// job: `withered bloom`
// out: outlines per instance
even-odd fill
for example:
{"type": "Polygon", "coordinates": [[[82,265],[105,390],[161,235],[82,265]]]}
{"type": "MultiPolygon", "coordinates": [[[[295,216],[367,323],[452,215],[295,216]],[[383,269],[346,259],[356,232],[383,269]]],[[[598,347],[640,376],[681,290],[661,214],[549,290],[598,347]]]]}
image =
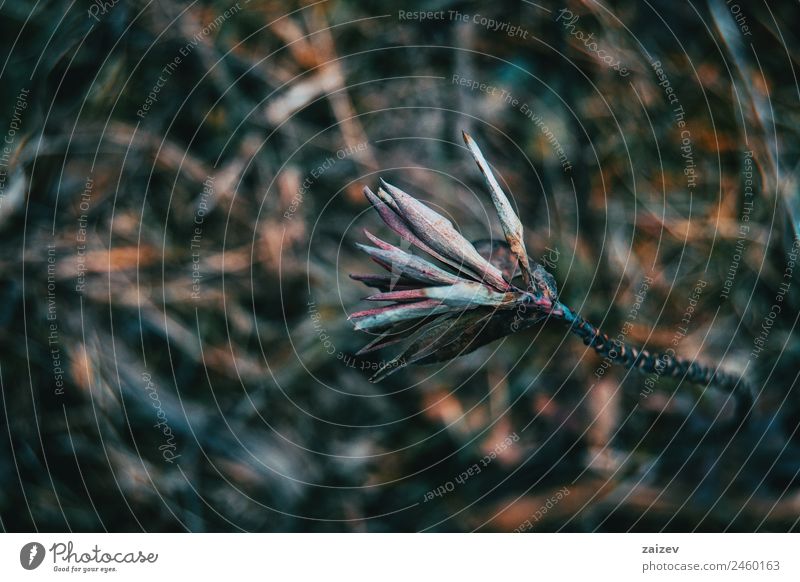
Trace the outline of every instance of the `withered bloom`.
{"type": "Polygon", "coordinates": [[[505,241],[488,240],[471,243],[456,230],[450,221],[408,194],[382,180],[377,192],[364,188],[365,195],[387,226],[407,244],[409,251],[393,245],[365,231],[372,245],[357,244],[388,274],[350,276],[379,291],[365,299],[391,304],[354,313],[350,317],[356,329],[371,332],[376,336],[358,355],[402,342],[405,348],[398,356],[378,370],[371,380],[377,381],[407,365],[431,363],[449,360],[511,333],[524,329],[545,318],[564,320],[574,333],[606,359],[629,368],[716,386],[737,395],[738,420],[744,420],[752,406],[751,390],[744,379],[666,354],[653,354],[611,339],[559,301],[555,279],[541,265],[528,256],[524,241],[522,224],[477,145],[468,134],[463,133],[464,140],[485,178],[505,236],[505,241]],[[416,247],[428,257],[412,254],[410,247],[416,247]]]}

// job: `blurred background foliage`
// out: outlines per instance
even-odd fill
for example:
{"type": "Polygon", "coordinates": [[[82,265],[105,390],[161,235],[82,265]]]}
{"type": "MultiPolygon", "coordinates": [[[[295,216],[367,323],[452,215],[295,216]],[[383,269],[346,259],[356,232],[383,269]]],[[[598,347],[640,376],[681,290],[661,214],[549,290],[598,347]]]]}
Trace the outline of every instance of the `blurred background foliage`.
{"type": "Polygon", "coordinates": [[[4,251],[0,260],[0,407],[0,516],[4,530],[215,531],[514,531],[794,530],[800,514],[797,367],[798,276],[784,277],[800,220],[796,172],[798,148],[797,4],[701,2],[354,2],[129,0],[100,10],[97,3],[8,1],[0,6],[3,58],[0,110],[10,127],[21,89],[30,91],[9,151],[0,215],[4,251]],[[601,360],[559,326],[538,326],[444,365],[406,369],[372,385],[369,368],[392,355],[353,356],[367,340],[345,320],[367,293],[346,274],[370,269],[354,247],[363,227],[385,234],[360,192],[383,176],[447,214],[470,240],[501,234],[481,178],[459,138],[463,128],[475,137],[514,197],[533,257],[548,257],[563,299],[613,336],[629,322],[628,341],[655,350],[671,346],[698,280],[707,281],[677,352],[748,374],[760,393],[752,425],[732,436],[708,432],[731,413],[725,395],[661,378],[654,393],[642,398],[644,377],[615,369],[597,375],[601,360]],[[792,282],[759,358],[750,355],[782,282],[792,282]],[[753,152],[754,194],[747,235],[741,238],[748,150],[753,152]],[[167,462],[154,391],[179,458],[167,462]],[[402,18],[399,11],[444,10],[444,20],[402,18]],[[653,279],[634,321],[628,317],[645,276],[653,279]],[[685,127],[678,126],[667,83],[685,111],[685,127]],[[600,48],[625,67],[626,76],[601,59],[600,48]],[[63,391],[56,386],[54,352],[63,368],[63,391]],[[723,297],[725,282],[735,264],[730,295],[723,297]],[[540,511],[564,487],[570,494],[540,511]],[[470,89],[460,78],[498,89],[470,89]],[[481,472],[455,481],[477,463],[481,472]]]}

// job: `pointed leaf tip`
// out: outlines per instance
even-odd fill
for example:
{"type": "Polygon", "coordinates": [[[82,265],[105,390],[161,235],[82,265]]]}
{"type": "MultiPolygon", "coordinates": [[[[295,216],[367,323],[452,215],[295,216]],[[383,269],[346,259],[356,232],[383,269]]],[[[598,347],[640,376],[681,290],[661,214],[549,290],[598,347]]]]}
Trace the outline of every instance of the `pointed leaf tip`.
{"type": "Polygon", "coordinates": [[[468,133],[462,131],[463,138],[485,179],[489,187],[492,200],[498,214],[505,237],[513,254],[518,260],[526,285],[530,286],[530,265],[524,242],[523,227],[508,198],[494,175],[489,164],[486,160],[477,144],[468,133]]]}

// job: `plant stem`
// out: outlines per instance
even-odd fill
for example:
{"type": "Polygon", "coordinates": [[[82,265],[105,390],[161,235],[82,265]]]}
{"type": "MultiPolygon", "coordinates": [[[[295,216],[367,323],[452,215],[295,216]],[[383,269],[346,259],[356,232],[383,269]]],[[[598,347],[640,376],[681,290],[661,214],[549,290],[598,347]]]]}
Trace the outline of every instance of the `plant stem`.
{"type": "Polygon", "coordinates": [[[744,425],[748,419],[754,403],[753,389],[745,378],[733,374],[665,353],[651,353],[645,349],[640,349],[611,338],[585,319],[562,304],[558,304],[564,311],[564,318],[570,325],[570,331],[582,339],[585,345],[592,347],[601,357],[629,369],[633,368],[641,372],[681,379],[697,384],[711,386],[733,395],[736,402],[734,422],[735,426],[744,425]]]}

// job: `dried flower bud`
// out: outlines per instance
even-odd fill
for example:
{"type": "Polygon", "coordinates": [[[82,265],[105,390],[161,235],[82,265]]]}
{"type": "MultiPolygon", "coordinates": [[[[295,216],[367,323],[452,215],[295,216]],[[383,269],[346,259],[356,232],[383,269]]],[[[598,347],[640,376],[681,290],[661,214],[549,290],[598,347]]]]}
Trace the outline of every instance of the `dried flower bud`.
{"type": "MultiPolygon", "coordinates": [[[[530,268],[522,237],[522,226],[499,187],[493,194],[508,241],[484,240],[473,245],[457,231],[449,220],[403,191],[382,180],[377,193],[364,187],[364,194],[387,226],[404,240],[430,257],[424,258],[393,245],[365,231],[366,236],[374,246],[356,244],[391,274],[387,275],[350,275],[380,291],[365,298],[370,301],[393,302],[386,306],[353,313],[350,317],[357,329],[380,334],[358,353],[364,353],[402,342],[407,343],[404,352],[376,374],[376,380],[408,364],[448,360],[529,325],[548,314],[563,316],[564,310],[552,301],[549,285],[543,292],[535,288],[523,290],[512,283],[516,273],[530,268]]],[[[539,274],[542,279],[554,280],[547,272],[539,274]]]]}

